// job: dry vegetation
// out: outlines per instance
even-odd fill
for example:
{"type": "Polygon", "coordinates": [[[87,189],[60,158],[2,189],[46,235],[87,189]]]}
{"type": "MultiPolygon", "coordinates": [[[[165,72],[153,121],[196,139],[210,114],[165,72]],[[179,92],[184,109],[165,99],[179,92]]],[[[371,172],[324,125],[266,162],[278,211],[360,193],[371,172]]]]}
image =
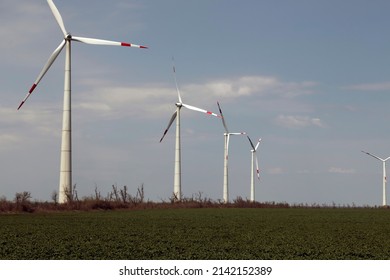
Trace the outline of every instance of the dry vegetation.
{"type": "Polygon", "coordinates": [[[63,211],[80,211],[103,210],[128,209],[151,209],[155,208],[159,209],[166,208],[374,208],[369,206],[358,207],[354,204],[350,205],[336,205],[334,202],[332,205],[318,204],[295,204],[291,205],[285,202],[252,202],[241,197],[237,197],[230,203],[225,204],[220,200],[215,201],[209,198],[203,197],[201,192],[193,195],[189,198],[183,198],[180,202],[173,196],[165,201],[156,202],[145,200],[143,184],[137,188],[135,195],[130,194],[126,185],[121,188],[113,185],[111,190],[104,198],[96,187],[94,195],[79,199],[76,188],[74,185],[72,193],[67,194],[67,198],[68,202],[64,204],[57,203],[58,195],[55,191],[52,195],[52,201],[33,201],[31,193],[26,191],[15,194],[14,200],[10,201],[4,197],[0,198],[0,213],[18,213],[23,212],[27,213],[40,212],[63,211]]]}

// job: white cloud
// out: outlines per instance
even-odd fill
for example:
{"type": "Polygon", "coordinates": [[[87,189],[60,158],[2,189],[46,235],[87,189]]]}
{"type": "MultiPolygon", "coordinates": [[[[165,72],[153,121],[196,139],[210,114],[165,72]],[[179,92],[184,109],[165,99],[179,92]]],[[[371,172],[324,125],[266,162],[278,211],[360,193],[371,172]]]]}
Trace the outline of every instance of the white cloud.
{"type": "Polygon", "coordinates": [[[8,147],[8,145],[13,145],[18,144],[21,142],[21,138],[14,134],[0,134],[0,149],[7,149],[8,147]]]}
{"type": "MultiPolygon", "coordinates": [[[[101,120],[114,120],[130,118],[144,119],[169,118],[176,108],[177,96],[175,87],[170,84],[152,84],[134,87],[130,86],[118,86],[111,81],[92,79],[80,80],[79,84],[84,90],[79,89],[77,95],[73,95],[72,106],[74,113],[73,118],[75,122],[93,122],[101,120]]],[[[274,77],[254,76],[246,76],[235,79],[229,80],[228,79],[211,81],[203,83],[184,85],[180,88],[183,102],[197,107],[216,112],[216,100],[232,102],[244,97],[259,95],[275,101],[279,99],[288,100],[284,95],[289,89],[296,94],[305,94],[316,84],[311,82],[293,83],[285,83],[274,77]]],[[[0,107],[0,124],[10,127],[18,127],[22,130],[30,129],[38,132],[42,135],[59,137],[62,117],[62,105],[57,100],[48,102],[31,102],[18,111],[14,108],[0,107]]],[[[297,116],[288,116],[280,115],[276,121],[281,125],[300,128],[308,126],[322,127],[321,119],[297,116]]],[[[4,133],[12,133],[12,130],[8,130],[4,133]]]]}
{"type": "Polygon", "coordinates": [[[318,118],[314,118],[307,116],[294,116],[288,115],[290,116],[283,115],[279,115],[276,119],[275,121],[278,125],[289,128],[294,129],[298,128],[303,128],[311,126],[320,127],[324,127],[324,125],[320,119],[318,118]]]}
{"type": "Polygon", "coordinates": [[[354,174],[357,172],[353,169],[346,169],[338,167],[330,167],[328,170],[329,173],[346,174],[354,174]]]}
{"type": "MultiPolygon", "coordinates": [[[[0,52],[8,54],[3,57],[5,61],[9,61],[15,64],[16,62],[26,64],[26,61],[30,61],[35,59],[33,53],[40,48],[34,49],[34,46],[31,47],[31,42],[37,42],[36,46],[39,46],[39,42],[43,41],[52,27],[47,24],[48,19],[52,20],[50,13],[50,9],[46,3],[39,4],[35,1],[18,1],[17,5],[15,1],[9,0],[1,2],[0,15],[3,23],[0,27],[0,37],[4,39],[8,43],[0,45],[0,52]],[[29,51],[26,51],[26,45],[29,44],[29,51]]],[[[53,24],[54,28],[59,28],[53,24]]],[[[57,39],[61,39],[60,35],[57,39]]]]}
{"type": "Polygon", "coordinates": [[[183,91],[195,94],[196,93],[203,93],[208,96],[229,98],[232,99],[242,96],[263,95],[267,95],[277,94],[278,96],[291,97],[313,93],[313,87],[317,84],[314,82],[284,82],[275,77],[269,76],[244,76],[239,78],[210,81],[204,84],[191,84],[183,87],[183,91]]]}
{"type": "Polygon", "coordinates": [[[267,173],[273,175],[283,174],[284,172],[284,170],[280,167],[275,167],[267,169],[267,173]]]}
{"type": "Polygon", "coordinates": [[[117,119],[130,116],[132,117],[153,118],[172,113],[175,109],[174,105],[177,100],[177,97],[174,89],[162,86],[136,87],[118,87],[106,85],[107,86],[100,86],[81,94],[75,99],[73,107],[77,109],[82,109],[84,113],[92,112],[94,114],[98,113],[105,118],[110,118],[117,119]]]}
{"type": "MultiPolygon", "coordinates": [[[[115,117],[130,116],[160,117],[161,115],[174,110],[174,105],[177,100],[177,96],[176,89],[170,85],[164,84],[156,84],[134,87],[120,87],[113,85],[108,81],[96,81],[89,79],[79,83],[90,88],[88,91],[78,95],[77,100],[74,104],[74,106],[88,110],[100,111],[106,117],[115,115],[115,117]]],[[[179,86],[181,95],[183,102],[208,110],[215,109],[215,105],[216,101],[222,99],[227,102],[235,100],[242,97],[255,96],[266,96],[271,99],[276,99],[286,97],[290,98],[292,97],[311,93],[315,82],[285,83],[274,77],[262,76],[245,76],[238,78],[229,80],[225,79],[210,81],[205,83],[189,84],[179,86]]],[[[311,125],[322,126],[321,121],[314,118],[310,120],[311,125]]],[[[297,117],[298,121],[307,123],[308,121],[297,117]]]]}
{"type": "Polygon", "coordinates": [[[368,91],[383,91],[390,90],[390,82],[383,82],[381,83],[372,83],[360,84],[352,85],[344,87],[344,88],[349,90],[368,91]]]}

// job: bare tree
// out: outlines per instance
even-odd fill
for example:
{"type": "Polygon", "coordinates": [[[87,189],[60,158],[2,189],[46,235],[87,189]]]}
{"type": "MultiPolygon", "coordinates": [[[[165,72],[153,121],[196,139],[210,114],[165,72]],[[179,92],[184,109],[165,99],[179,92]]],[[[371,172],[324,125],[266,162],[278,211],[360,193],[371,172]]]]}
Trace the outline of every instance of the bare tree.
{"type": "Polygon", "coordinates": [[[123,203],[127,203],[128,198],[127,187],[126,185],[122,187],[124,188],[120,190],[120,193],[123,203]]]}
{"type": "Polygon", "coordinates": [[[138,186],[137,192],[137,196],[135,196],[139,199],[138,200],[139,203],[143,203],[144,201],[144,186],[143,182],[139,188],[138,186]]]}
{"type": "Polygon", "coordinates": [[[67,199],[67,202],[71,203],[75,201],[79,201],[78,194],[76,188],[76,183],[73,187],[73,189],[71,188],[67,188],[65,191],[65,195],[67,199]]]}
{"type": "Polygon", "coordinates": [[[31,197],[31,193],[26,191],[20,193],[16,193],[15,196],[15,202],[18,204],[22,204],[28,202],[29,202],[29,201],[31,197]]]}
{"type": "Polygon", "coordinates": [[[97,186],[95,186],[95,200],[99,201],[100,199],[101,201],[101,195],[99,191],[98,190],[97,186]]]}
{"type": "Polygon", "coordinates": [[[113,185],[112,186],[113,190],[111,194],[113,194],[115,198],[116,203],[117,202],[120,201],[119,195],[118,192],[117,186],[113,185]]]}
{"type": "Polygon", "coordinates": [[[51,197],[55,205],[59,204],[58,203],[58,192],[57,191],[53,191],[52,196],[51,197]]]}

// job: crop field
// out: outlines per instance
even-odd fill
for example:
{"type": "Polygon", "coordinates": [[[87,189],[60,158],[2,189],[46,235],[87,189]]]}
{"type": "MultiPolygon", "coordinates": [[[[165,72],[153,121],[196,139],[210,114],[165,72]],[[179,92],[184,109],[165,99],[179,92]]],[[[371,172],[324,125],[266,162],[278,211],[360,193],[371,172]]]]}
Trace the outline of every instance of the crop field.
{"type": "Polygon", "coordinates": [[[279,260],[304,259],[318,260],[325,259],[390,259],[390,209],[296,208],[276,209],[244,208],[202,208],[200,209],[156,209],[76,212],[70,211],[52,213],[16,214],[0,214],[0,259],[105,259],[109,260],[128,259],[273,259],[279,260]]]}

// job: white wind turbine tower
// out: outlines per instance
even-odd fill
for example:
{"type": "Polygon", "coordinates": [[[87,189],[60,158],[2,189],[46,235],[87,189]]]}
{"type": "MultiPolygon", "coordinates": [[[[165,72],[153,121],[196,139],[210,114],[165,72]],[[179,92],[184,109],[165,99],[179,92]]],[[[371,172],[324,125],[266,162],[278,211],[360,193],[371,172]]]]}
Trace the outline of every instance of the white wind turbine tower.
{"type": "Polygon", "coordinates": [[[160,144],[164,138],[175,119],[176,119],[176,133],[175,154],[174,177],[174,184],[173,199],[177,201],[181,201],[181,155],[180,122],[180,111],[182,107],[192,110],[204,113],[218,117],[218,115],[209,111],[183,103],[181,97],[179,89],[177,82],[176,75],[175,66],[173,66],[173,73],[177,92],[178,96],[178,102],[174,105],[176,105],[176,110],[173,114],[164,133],[160,140],[160,144]]]}
{"type": "Polygon", "coordinates": [[[247,133],[243,132],[233,133],[229,132],[219,103],[218,101],[217,103],[222,121],[225,130],[224,137],[224,170],[223,191],[223,199],[224,203],[228,203],[229,201],[228,180],[228,155],[229,145],[230,135],[244,135],[247,133]]]}
{"type": "Polygon", "coordinates": [[[19,110],[31,94],[58,56],[64,47],[66,46],[65,68],[64,87],[63,121],[62,130],[61,159],[59,189],[59,197],[58,199],[59,203],[63,203],[67,201],[67,194],[72,192],[72,175],[71,152],[71,42],[73,41],[96,45],[103,45],[120,46],[142,48],[146,48],[148,47],[128,43],[109,41],[105,40],[73,36],[67,32],[62,18],[57,8],[52,0],[47,0],[53,14],[64,36],[63,40],[57,48],[53,52],[44,66],[38,77],[25,97],[18,107],[19,110]]]}
{"type": "Polygon", "coordinates": [[[367,152],[363,151],[362,152],[375,158],[381,161],[382,161],[383,165],[383,206],[385,206],[387,205],[386,198],[386,185],[387,181],[386,174],[386,161],[390,159],[390,157],[388,157],[385,159],[383,159],[377,156],[367,152]]]}
{"type": "Polygon", "coordinates": [[[251,188],[250,201],[253,202],[255,201],[255,185],[254,165],[254,161],[256,161],[256,172],[258,180],[260,180],[260,173],[257,155],[256,153],[258,148],[261,141],[261,139],[259,139],[255,147],[249,136],[247,136],[248,139],[252,148],[251,153],[251,188]]]}

